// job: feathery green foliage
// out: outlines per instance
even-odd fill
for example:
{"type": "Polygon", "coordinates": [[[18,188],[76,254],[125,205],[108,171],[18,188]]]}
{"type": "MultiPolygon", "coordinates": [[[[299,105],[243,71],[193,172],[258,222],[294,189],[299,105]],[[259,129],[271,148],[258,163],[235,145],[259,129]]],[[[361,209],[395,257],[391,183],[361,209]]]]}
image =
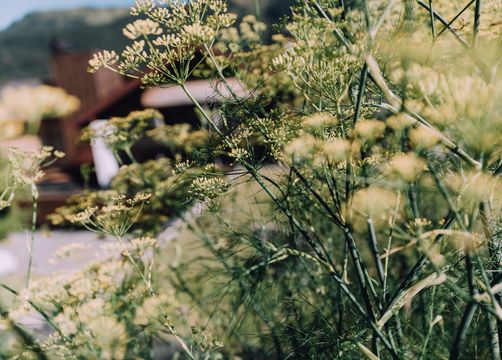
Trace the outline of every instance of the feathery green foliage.
{"type": "Polygon", "coordinates": [[[138,18],[123,30],[132,43],[120,54],[108,50],[97,54],[90,62],[90,71],[108,68],[141,80],[144,85],[180,86],[198,109],[204,129],[211,132],[213,153],[232,162],[226,178],[203,174],[192,181],[188,192],[206,207],[202,215],[185,221],[190,240],[168,243],[152,273],[157,280],[152,284],[135,258],[125,255],[142,276],[150,297],[156,299],[165,289],[176,288],[176,297],[187,304],[194,329],[190,334],[184,326],[184,318],[168,330],[180,345],[180,356],[206,358],[332,359],[337,358],[402,359],[485,358],[500,359],[502,312],[500,305],[501,223],[501,91],[499,68],[502,6],[496,1],[472,1],[466,7],[451,1],[368,1],[300,0],[273,43],[264,46],[260,40],[266,26],[255,16],[248,16],[237,25],[223,0],[163,1],[138,0],[131,13],[138,18]],[[208,109],[199,104],[185,83],[195,75],[213,80],[218,100],[208,109]],[[236,91],[231,79],[237,78],[246,95],[236,91]],[[222,347],[201,345],[200,336],[208,343],[222,347]]]}

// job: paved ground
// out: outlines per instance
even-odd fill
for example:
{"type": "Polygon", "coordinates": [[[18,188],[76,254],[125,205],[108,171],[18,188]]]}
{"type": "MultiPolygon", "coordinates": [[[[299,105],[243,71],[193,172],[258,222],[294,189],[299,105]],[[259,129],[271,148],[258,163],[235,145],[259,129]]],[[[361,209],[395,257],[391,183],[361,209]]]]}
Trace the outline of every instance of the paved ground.
{"type": "MultiPolygon", "coordinates": [[[[35,236],[35,242],[33,256],[32,276],[38,276],[49,275],[53,272],[59,270],[76,271],[92,260],[99,259],[99,254],[100,247],[104,240],[99,240],[94,233],[82,231],[59,231],[49,232],[36,231],[35,236]],[[57,263],[51,261],[58,250],[64,246],[77,242],[86,244],[86,248],[78,253],[79,255],[57,263]]],[[[27,232],[17,232],[11,234],[7,239],[0,241],[0,282],[19,290],[24,287],[28,265],[28,244],[31,235],[27,232]]],[[[38,335],[44,336],[50,333],[50,329],[39,314],[33,312],[21,318],[18,322],[38,335]]],[[[1,291],[0,297],[7,295],[6,291],[1,291]]]]}
{"type": "MultiPolygon", "coordinates": [[[[74,271],[78,270],[91,261],[100,259],[103,256],[99,254],[101,245],[108,240],[99,239],[94,233],[86,231],[68,231],[59,230],[50,232],[37,231],[35,234],[35,242],[33,254],[33,263],[32,272],[34,276],[41,275],[49,275],[55,271],[62,270],[74,271]],[[85,245],[85,249],[79,251],[78,256],[73,256],[69,259],[61,262],[57,262],[51,261],[57,251],[63,247],[73,243],[81,243],[85,245]]],[[[17,232],[11,234],[6,240],[0,241],[0,278],[25,278],[27,269],[29,256],[28,245],[31,235],[27,232],[17,232]]],[[[158,236],[158,241],[165,244],[177,235],[184,223],[182,220],[174,220],[168,224],[165,231],[158,236]]],[[[187,213],[188,218],[192,217],[192,212],[201,211],[197,206],[187,213]]]]}
{"type": "MultiPolygon", "coordinates": [[[[98,260],[104,256],[100,255],[101,245],[110,240],[98,239],[96,235],[87,231],[59,231],[48,232],[36,231],[35,236],[35,241],[32,272],[33,276],[40,276],[49,275],[55,271],[61,270],[68,271],[77,271],[93,260],[98,260]],[[74,243],[80,243],[85,245],[84,249],[78,251],[78,255],[62,261],[54,262],[54,254],[63,247],[74,243]]],[[[27,272],[29,255],[27,244],[30,240],[30,232],[18,232],[10,235],[6,240],[0,241],[0,281],[16,289],[23,288],[27,272]]],[[[18,322],[40,336],[46,336],[52,331],[38,313],[32,312],[18,322]]],[[[175,220],[168,225],[165,231],[158,236],[158,241],[165,244],[177,235],[184,223],[180,220],[175,220]]],[[[164,347],[156,349],[159,354],[164,354],[164,347]]],[[[158,359],[170,358],[170,356],[157,356],[158,359]]]]}
{"type": "MultiPolygon", "coordinates": [[[[33,255],[33,275],[47,275],[58,270],[66,270],[73,271],[79,269],[87,263],[98,258],[97,252],[104,240],[99,240],[95,234],[84,231],[61,231],[45,232],[37,231],[35,235],[35,241],[33,255]],[[78,256],[74,257],[70,260],[54,263],[52,260],[57,250],[72,243],[82,243],[86,245],[86,248],[80,252],[78,256]]],[[[18,232],[12,234],[5,240],[0,242],[0,277],[25,276],[28,264],[28,244],[31,235],[27,232],[18,232]]]]}

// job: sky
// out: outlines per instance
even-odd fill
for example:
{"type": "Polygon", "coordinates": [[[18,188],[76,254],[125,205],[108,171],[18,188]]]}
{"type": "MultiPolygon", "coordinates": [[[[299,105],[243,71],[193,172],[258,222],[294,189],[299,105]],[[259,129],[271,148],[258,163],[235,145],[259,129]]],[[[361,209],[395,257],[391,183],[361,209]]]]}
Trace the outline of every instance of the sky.
{"type": "Polygon", "coordinates": [[[0,12],[0,30],[8,27],[13,22],[20,19],[28,13],[35,11],[66,9],[87,6],[92,7],[129,6],[134,4],[134,0],[16,0],[4,0],[1,5],[2,9],[0,12]]]}

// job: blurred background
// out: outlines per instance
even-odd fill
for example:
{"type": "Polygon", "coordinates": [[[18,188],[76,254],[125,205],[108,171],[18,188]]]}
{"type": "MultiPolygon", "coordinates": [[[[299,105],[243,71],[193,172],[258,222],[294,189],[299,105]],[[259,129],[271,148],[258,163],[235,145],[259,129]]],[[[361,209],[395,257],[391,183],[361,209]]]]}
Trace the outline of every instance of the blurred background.
{"type": "MultiPolygon", "coordinates": [[[[66,156],[45,170],[46,174],[38,185],[39,194],[37,225],[44,230],[49,228],[48,216],[71,197],[88,189],[106,188],[106,181],[100,183],[93,168],[96,156],[88,143],[80,141],[81,131],[95,120],[127,115],[130,111],[151,108],[159,109],[168,124],[197,123],[197,116],[191,104],[179,88],[142,89],[138,81],[124,78],[114,72],[103,70],[93,74],[87,73],[88,61],[94,52],[101,49],[121,50],[126,42],[121,29],[132,20],[128,9],[134,4],[134,0],[24,0],[4,3],[0,15],[0,176],[7,171],[3,149],[14,147],[33,152],[45,145],[64,152],[66,156]]],[[[31,227],[31,198],[28,191],[25,196],[17,196],[17,202],[7,210],[0,211],[0,265],[0,274],[14,271],[17,265],[26,262],[26,230],[31,227]]],[[[240,19],[245,14],[255,14],[268,25],[277,24],[295,0],[229,0],[230,10],[238,14],[240,19]]],[[[49,272],[44,259],[56,248],[68,241],[68,234],[55,229],[35,252],[35,269],[41,273],[49,272]]],[[[201,102],[208,101],[212,90],[209,82],[193,80],[188,85],[201,102]]],[[[140,161],[147,161],[163,150],[146,141],[133,150],[140,161]]],[[[109,164],[108,169],[113,168],[117,164],[109,164]]],[[[269,37],[273,30],[269,25],[269,37]]],[[[36,236],[44,236],[40,230],[36,236]]]]}
{"type": "MultiPolygon", "coordinates": [[[[0,84],[4,85],[10,81],[28,81],[53,80],[51,69],[51,54],[55,52],[81,52],[100,48],[107,49],[121,49],[125,43],[125,39],[122,34],[121,28],[130,21],[129,7],[135,4],[133,0],[25,0],[4,2],[0,17],[0,84]]],[[[275,22],[283,14],[287,13],[292,1],[286,0],[259,0],[262,20],[268,23],[275,22]]],[[[230,5],[233,11],[241,15],[255,12],[255,5],[254,0],[231,0],[230,5]]]]}

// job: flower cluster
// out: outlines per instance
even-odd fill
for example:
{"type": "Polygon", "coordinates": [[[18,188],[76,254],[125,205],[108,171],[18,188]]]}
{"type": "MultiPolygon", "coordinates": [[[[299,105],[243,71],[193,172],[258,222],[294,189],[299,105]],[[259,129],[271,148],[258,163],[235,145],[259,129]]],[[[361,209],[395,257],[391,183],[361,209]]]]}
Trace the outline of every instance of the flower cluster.
{"type": "MultiPolygon", "coordinates": [[[[124,261],[125,253],[133,258],[141,271],[149,272],[152,255],[158,251],[158,243],[152,238],[138,238],[126,244],[103,244],[102,251],[106,260],[92,263],[81,270],[72,273],[61,272],[34,280],[31,287],[15,302],[15,306],[3,320],[17,322],[24,317],[33,315],[35,311],[51,318],[52,334],[40,341],[40,348],[48,355],[56,358],[97,357],[104,359],[128,358],[140,354],[150,354],[152,350],[149,345],[159,332],[172,330],[172,325],[168,325],[168,317],[183,313],[182,305],[176,297],[174,291],[165,291],[160,295],[151,295],[136,268],[128,261],[124,261]]],[[[11,342],[1,349],[6,353],[16,354],[15,344],[11,342]]],[[[63,249],[57,253],[68,253],[63,249]]],[[[71,249],[81,248],[78,244],[71,249]]]]}
{"type": "Polygon", "coordinates": [[[351,48],[347,49],[335,35],[335,24],[325,19],[313,19],[305,15],[295,14],[295,21],[287,25],[287,31],[291,34],[292,40],[283,52],[272,60],[273,69],[286,73],[300,91],[315,103],[317,98],[324,98],[326,108],[333,107],[340,103],[342,98],[347,95],[347,86],[355,75],[353,70],[359,67],[360,61],[351,48]]]}
{"type": "MultiPolygon", "coordinates": [[[[484,18],[492,22],[500,9],[491,1],[473,1],[464,6],[445,1],[358,1],[349,3],[330,0],[300,2],[285,23],[285,32],[269,47],[258,44],[264,28],[255,17],[246,17],[239,28],[231,28],[233,20],[222,0],[178,1],[137,0],[131,15],[143,17],[124,28],[131,42],[118,59],[114,53],[96,54],[95,65],[115,68],[148,84],[178,83],[194,103],[208,131],[194,131],[187,125],[165,126],[153,130],[121,120],[102,137],[116,150],[127,150],[144,132],[169,146],[177,162],[165,159],[123,167],[111,186],[118,189],[105,202],[73,207],[69,218],[101,234],[117,237],[105,246],[117,256],[69,282],[54,278],[58,291],[49,295],[39,288],[24,298],[47,307],[57,331],[52,342],[81,357],[120,358],[148,357],[139,343],[169,333],[190,358],[207,358],[206,347],[197,343],[213,332],[225,340],[225,357],[322,358],[403,358],[480,358],[497,357],[501,340],[497,325],[502,318],[500,272],[502,249],[500,85],[500,50],[497,24],[482,23],[484,18]],[[156,241],[148,237],[128,242],[126,236],[142,210],[151,205],[150,220],[164,220],[170,203],[189,205],[197,200],[203,203],[200,213],[190,216],[164,252],[160,268],[154,268],[156,241]],[[172,293],[183,295],[191,309],[201,309],[207,329],[192,328],[191,340],[205,355],[194,354],[172,327],[169,308],[172,293]],[[189,75],[213,76],[227,93],[206,109],[184,86],[189,75]],[[249,88],[244,95],[235,94],[227,75],[241,79],[249,88]],[[229,167],[226,178],[215,165],[206,165],[217,161],[229,167]],[[471,15],[466,33],[459,21],[464,13],[471,15]],[[153,276],[159,272],[165,288],[160,290],[153,276]],[[58,295],[69,299],[64,307],[54,300],[58,295]],[[198,146],[209,147],[207,157],[198,146]],[[104,335],[103,326],[114,330],[104,335]],[[118,270],[110,276],[108,266],[118,270]]],[[[13,322],[27,308],[26,304],[10,314],[13,322]]],[[[154,225],[144,225],[143,234],[150,233],[154,225]]]]}
{"type": "Polygon", "coordinates": [[[127,198],[123,195],[118,195],[112,196],[110,203],[104,205],[100,207],[90,207],[76,214],[67,216],[68,221],[81,225],[93,232],[103,235],[121,238],[128,233],[129,230],[134,223],[141,212],[144,204],[150,199],[151,195],[140,193],[133,198],[127,198]]]}
{"type": "MultiPolygon", "coordinates": [[[[186,196],[190,189],[193,180],[201,176],[214,176],[218,173],[213,166],[203,167],[198,167],[188,161],[182,161],[174,166],[173,161],[166,158],[154,159],[141,164],[137,163],[122,166],[111,184],[111,190],[103,191],[88,191],[74,195],[67,200],[65,205],[56,209],[49,219],[53,225],[69,227],[86,225],[76,221],[91,218],[100,211],[96,210],[115,203],[120,194],[127,194],[129,198],[134,198],[138,195],[146,192],[151,195],[147,202],[137,204],[130,212],[121,214],[134,223],[131,226],[123,229],[126,233],[157,234],[163,231],[168,221],[173,217],[182,213],[193,204],[193,200],[186,196]],[[139,213],[138,205],[142,208],[139,213]]],[[[111,223],[118,222],[119,218],[112,218],[111,223]]]]}
{"type": "Polygon", "coordinates": [[[64,157],[64,153],[58,150],[54,151],[52,147],[46,146],[39,151],[26,151],[15,148],[7,148],[6,150],[10,171],[8,187],[14,189],[26,186],[34,186],[44,175],[43,168],[48,166],[54,162],[57,159],[64,157]]]}
{"type": "Polygon", "coordinates": [[[500,136],[502,132],[502,127],[498,119],[502,113],[500,97],[500,83],[488,83],[477,76],[447,73],[443,75],[439,75],[430,67],[416,65],[411,67],[404,74],[408,82],[411,94],[415,99],[410,101],[410,105],[440,129],[448,129],[454,136],[463,140],[468,148],[479,154],[483,153],[489,158],[500,146],[500,136]],[[476,93],[475,97],[470,95],[476,93]]]}
{"type": "Polygon", "coordinates": [[[152,1],[138,0],[131,11],[131,15],[138,17],[145,16],[127,25],[123,30],[124,35],[134,42],[126,47],[120,57],[114,52],[102,52],[95,54],[90,63],[89,71],[95,72],[101,68],[108,68],[119,72],[124,75],[140,78],[145,85],[164,84],[170,82],[180,83],[186,80],[191,73],[190,64],[199,48],[206,46],[211,46],[221,29],[231,26],[235,20],[235,16],[228,13],[225,1],[219,0],[189,1],[185,2],[176,0],[159,3],[152,1]]]}
{"type": "Polygon", "coordinates": [[[453,193],[458,195],[457,200],[461,208],[471,210],[476,207],[481,203],[495,203],[500,201],[499,197],[502,190],[502,183],[499,178],[490,174],[474,172],[464,174],[458,173],[449,175],[446,179],[446,181],[453,193]]]}
{"type": "Polygon", "coordinates": [[[149,19],[141,20],[142,19],[132,22],[134,23],[129,24],[124,28],[123,32],[126,37],[132,40],[137,40],[135,39],[146,37],[150,35],[158,35],[162,34],[162,30],[157,22],[155,22],[149,19]]]}
{"type": "Polygon", "coordinates": [[[230,185],[228,182],[221,178],[217,177],[209,177],[203,176],[195,179],[192,183],[191,188],[189,192],[193,197],[199,200],[204,202],[208,201],[213,200],[224,195],[227,191],[230,185]]]}
{"type": "Polygon", "coordinates": [[[0,118],[5,118],[9,120],[20,121],[31,123],[37,123],[48,118],[63,118],[73,113],[79,109],[80,105],[80,101],[75,97],[67,93],[62,89],[44,85],[31,87],[31,86],[8,87],[2,92],[0,100],[0,106],[6,114],[1,115],[0,118]]]}
{"type": "Polygon", "coordinates": [[[6,140],[14,138],[23,134],[25,127],[23,123],[19,121],[12,119],[10,115],[9,111],[6,106],[0,104],[0,140],[6,140]]]}
{"type": "Polygon", "coordinates": [[[209,135],[203,130],[193,130],[191,125],[187,124],[177,124],[173,125],[165,125],[149,131],[148,135],[154,140],[159,143],[169,147],[174,154],[183,153],[191,153],[207,144],[209,135]]]}
{"type": "Polygon", "coordinates": [[[163,117],[161,113],[156,110],[150,109],[131,112],[127,117],[116,117],[112,118],[105,124],[97,128],[87,127],[82,135],[82,139],[86,141],[93,141],[97,139],[102,139],[111,150],[116,154],[120,151],[126,151],[130,157],[131,148],[135,143],[146,135],[148,131],[155,127],[157,121],[163,122],[163,117]]]}
{"type": "Polygon", "coordinates": [[[45,174],[43,169],[64,156],[64,153],[58,150],[54,151],[52,147],[47,146],[38,151],[25,151],[15,148],[7,148],[3,150],[7,158],[7,166],[5,186],[0,194],[0,210],[9,207],[14,200],[15,192],[26,187],[30,188],[33,201],[37,202],[38,196],[37,182],[42,179],[45,174]]]}
{"type": "Polygon", "coordinates": [[[110,51],[106,50],[99,53],[94,54],[93,57],[89,62],[89,72],[95,72],[102,68],[111,68],[119,59],[119,58],[115,51],[110,51]]]}

